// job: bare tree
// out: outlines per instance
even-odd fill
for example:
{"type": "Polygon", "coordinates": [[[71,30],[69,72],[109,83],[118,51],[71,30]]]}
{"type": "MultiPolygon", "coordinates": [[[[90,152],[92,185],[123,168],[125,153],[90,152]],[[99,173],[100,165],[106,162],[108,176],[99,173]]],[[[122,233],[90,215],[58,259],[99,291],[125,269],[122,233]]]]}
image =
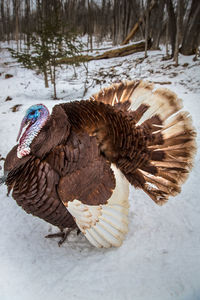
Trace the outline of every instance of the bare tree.
{"type": "Polygon", "coordinates": [[[196,52],[196,50],[199,45],[200,31],[200,1],[198,0],[193,0],[192,2],[190,12],[186,24],[183,39],[182,46],[180,50],[181,53],[185,55],[189,55],[197,53],[196,52]]]}
{"type": "Polygon", "coordinates": [[[6,23],[5,25],[5,20],[4,5],[4,0],[1,0],[0,10],[1,12],[0,28],[0,34],[1,40],[4,40],[5,31],[6,23]]]}
{"type": "Polygon", "coordinates": [[[166,29],[165,38],[166,52],[166,57],[168,60],[169,56],[169,21],[167,18],[166,25],[166,29]]]}
{"type": "Polygon", "coordinates": [[[113,25],[114,23],[113,30],[113,35],[114,41],[113,39],[114,44],[117,44],[120,40],[119,35],[120,37],[120,28],[119,23],[120,7],[120,1],[116,0],[114,0],[113,15],[113,25]]]}
{"type": "Polygon", "coordinates": [[[173,5],[172,0],[166,0],[168,15],[168,24],[169,36],[171,43],[172,50],[171,55],[172,58],[174,55],[175,48],[176,34],[176,19],[174,11],[174,9],[173,5]]]}
{"type": "Polygon", "coordinates": [[[175,66],[178,66],[178,57],[179,49],[180,33],[180,28],[181,22],[180,24],[181,19],[180,21],[181,15],[181,0],[178,0],[177,5],[177,11],[176,28],[176,34],[175,49],[174,54],[175,66]]]}
{"type": "Polygon", "coordinates": [[[146,9],[146,17],[145,32],[145,59],[147,56],[148,40],[149,36],[149,23],[150,7],[150,0],[147,0],[146,9]]]}
{"type": "Polygon", "coordinates": [[[28,46],[30,42],[30,0],[25,0],[25,20],[26,28],[25,26],[26,39],[28,46]]]}
{"type": "Polygon", "coordinates": [[[90,49],[92,52],[93,48],[93,27],[94,29],[93,19],[92,8],[91,10],[92,3],[90,3],[90,0],[87,1],[88,11],[88,17],[87,21],[88,29],[87,27],[88,35],[88,45],[90,45],[90,49]]]}
{"type": "Polygon", "coordinates": [[[17,45],[17,51],[19,51],[19,13],[20,1],[18,0],[13,0],[13,14],[15,17],[15,38],[17,45]]]}
{"type": "Polygon", "coordinates": [[[153,39],[153,43],[152,48],[157,50],[158,48],[159,50],[159,44],[161,36],[164,31],[164,30],[166,23],[164,25],[164,14],[165,0],[160,0],[160,1],[156,3],[154,10],[155,10],[153,15],[152,13],[152,17],[153,21],[151,27],[151,35],[153,39]]]}

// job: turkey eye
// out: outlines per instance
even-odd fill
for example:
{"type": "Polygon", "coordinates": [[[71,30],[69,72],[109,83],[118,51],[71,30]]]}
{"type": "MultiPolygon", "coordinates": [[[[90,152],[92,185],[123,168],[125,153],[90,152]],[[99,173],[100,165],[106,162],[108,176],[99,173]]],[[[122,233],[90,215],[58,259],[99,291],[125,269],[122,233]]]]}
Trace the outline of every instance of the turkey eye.
{"type": "Polygon", "coordinates": [[[30,115],[34,115],[35,112],[33,110],[30,114],[30,115]]]}

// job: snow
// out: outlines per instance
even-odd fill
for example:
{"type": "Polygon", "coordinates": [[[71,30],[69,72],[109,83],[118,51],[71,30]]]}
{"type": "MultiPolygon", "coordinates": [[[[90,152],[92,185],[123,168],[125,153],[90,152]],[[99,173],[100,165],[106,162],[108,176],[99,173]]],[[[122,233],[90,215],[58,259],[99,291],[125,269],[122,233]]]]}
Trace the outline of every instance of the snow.
{"type": "MultiPolygon", "coordinates": [[[[66,243],[59,248],[55,239],[45,239],[44,236],[50,232],[57,232],[56,228],[41,220],[25,213],[10,196],[6,197],[6,186],[0,186],[0,296],[1,300],[46,299],[50,300],[79,299],[117,299],[121,300],[150,299],[177,300],[200,299],[200,211],[198,186],[200,178],[200,171],[199,167],[200,153],[198,149],[195,159],[194,167],[180,194],[174,198],[171,198],[165,206],[160,207],[155,204],[141,191],[131,188],[130,198],[129,231],[123,244],[120,248],[104,249],[95,249],[81,234],[77,236],[75,232],[71,233],[66,243]]],[[[0,154],[4,157],[15,143],[20,124],[25,111],[29,106],[38,103],[43,103],[51,109],[55,104],[76,99],[87,98],[102,87],[119,80],[141,78],[157,82],[157,86],[166,87],[176,92],[183,100],[184,108],[191,113],[198,134],[200,129],[200,61],[193,62],[192,57],[180,56],[180,64],[176,69],[173,65],[173,61],[163,61],[164,51],[150,51],[148,59],[143,59],[143,52],[125,57],[106,60],[92,61],[86,66],[79,66],[76,70],[77,76],[74,75],[73,68],[64,66],[58,72],[58,93],[59,101],[52,100],[53,88],[45,89],[42,77],[33,71],[24,69],[11,58],[7,50],[3,46],[0,53],[0,136],[1,140],[0,149],[0,154]],[[18,112],[12,112],[12,106],[21,104],[18,112]],[[5,79],[7,73],[15,75],[11,78],[5,79]],[[8,96],[12,97],[12,101],[4,101],[8,96]],[[86,86],[85,96],[82,95],[86,86]],[[163,82],[167,84],[158,84],[163,82]]],[[[200,144],[199,133],[197,139],[197,145],[200,144]]]]}

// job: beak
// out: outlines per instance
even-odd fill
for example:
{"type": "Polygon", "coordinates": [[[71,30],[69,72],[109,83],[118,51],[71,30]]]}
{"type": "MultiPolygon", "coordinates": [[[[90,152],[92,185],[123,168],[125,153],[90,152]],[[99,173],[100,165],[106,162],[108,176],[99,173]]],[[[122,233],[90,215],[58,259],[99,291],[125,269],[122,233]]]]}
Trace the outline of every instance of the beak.
{"type": "Polygon", "coordinates": [[[18,141],[21,135],[23,128],[27,125],[28,121],[27,123],[27,117],[25,116],[22,121],[21,124],[20,128],[16,141],[18,141]]]}

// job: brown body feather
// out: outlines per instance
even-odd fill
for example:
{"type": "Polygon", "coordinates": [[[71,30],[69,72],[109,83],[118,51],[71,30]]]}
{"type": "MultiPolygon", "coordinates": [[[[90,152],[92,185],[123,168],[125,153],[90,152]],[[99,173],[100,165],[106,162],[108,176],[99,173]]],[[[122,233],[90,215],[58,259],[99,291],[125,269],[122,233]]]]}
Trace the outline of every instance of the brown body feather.
{"type": "MultiPolygon", "coordinates": [[[[68,227],[75,228],[76,224],[72,217],[66,209],[64,205],[60,200],[57,193],[57,186],[59,182],[59,177],[58,175],[45,160],[41,160],[33,156],[30,155],[26,157],[21,159],[20,164],[18,163],[10,172],[7,179],[7,184],[9,189],[13,188],[12,196],[17,202],[26,212],[39,217],[52,224],[59,227],[61,229],[68,227]]],[[[13,149],[13,155],[16,154],[16,146],[13,149]]],[[[6,170],[7,165],[6,164],[5,169],[6,170]]]]}
{"type": "Polygon", "coordinates": [[[77,199],[83,204],[97,206],[105,205],[111,197],[116,184],[115,177],[111,168],[111,164],[115,164],[131,184],[142,189],[158,204],[162,204],[166,202],[169,196],[173,196],[180,192],[180,186],[185,180],[191,167],[195,149],[195,133],[188,113],[180,112],[181,103],[175,94],[165,89],[160,89],[154,92],[152,84],[136,81],[114,85],[93,96],[87,101],[79,101],[57,105],[53,109],[52,114],[36,138],[32,142],[30,155],[18,159],[16,155],[16,145],[6,157],[5,170],[8,174],[7,183],[9,190],[13,189],[13,196],[16,201],[27,212],[37,216],[56,226],[63,228],[67,227],[72,228],[76,227],[75,220],[66,208],[69,203],[77,199]]]}

